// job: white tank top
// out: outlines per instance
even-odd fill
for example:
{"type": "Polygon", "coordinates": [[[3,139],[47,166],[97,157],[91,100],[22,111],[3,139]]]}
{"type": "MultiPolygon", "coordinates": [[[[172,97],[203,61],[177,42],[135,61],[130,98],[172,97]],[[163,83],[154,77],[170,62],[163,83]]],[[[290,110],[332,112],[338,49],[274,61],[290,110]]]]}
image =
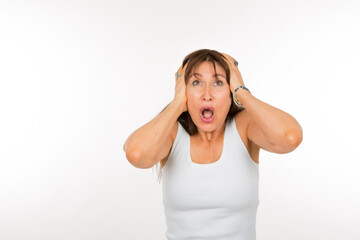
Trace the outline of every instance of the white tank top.
{"type": "Polygon", "coordinates": [[[221,240],[256,240],[256,216],[259,203],[258,193],[259,173],[259,165],[252,160],[236,128],[235,118],[232,118],[226,125],[224,137],[223,150],[221,157],[215,162],[207,164],[199,164],[192,161],[190,155],[190,136],[178,121],[178,131],[168,159],[162,170],[162,180],[163,200],[167,229],[165,235],[167,240],[221,240]]]}

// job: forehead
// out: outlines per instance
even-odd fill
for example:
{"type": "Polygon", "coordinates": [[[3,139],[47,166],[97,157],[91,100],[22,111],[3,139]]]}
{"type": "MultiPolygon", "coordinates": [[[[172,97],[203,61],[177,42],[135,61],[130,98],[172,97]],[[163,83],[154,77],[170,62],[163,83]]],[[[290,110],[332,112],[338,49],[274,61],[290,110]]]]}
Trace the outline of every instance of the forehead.
{"type": "Polygon", "coordinates": [[[191,78],[194,74],[197,77],[209,77],[214,76],[215,72],[215,70],[216,68],[216,74],[225,78],[226,74],[225,70],[219,63],[215,62],[215,68],[214,70],[214,66],[212,62],[206,61],[208,62],[203,62],[199,64],[196,68],[192,69],[190,76],[191,78]]]}

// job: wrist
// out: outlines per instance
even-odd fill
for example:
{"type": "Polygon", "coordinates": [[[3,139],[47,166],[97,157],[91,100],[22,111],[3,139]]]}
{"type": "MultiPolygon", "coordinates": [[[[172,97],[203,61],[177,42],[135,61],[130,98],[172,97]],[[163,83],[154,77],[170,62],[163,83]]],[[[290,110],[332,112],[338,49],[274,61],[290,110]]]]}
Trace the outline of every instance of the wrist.
{"type": "Polygon", "coordinates": [[[244,101],[244,97],[245,99],[247,95],[251,95],[251,94],[248,90],[241,88],[237,90],[236,93],[236,97],[240,103],[243,103],[244,101]]]}
{"type": "Polygon", "coordinates": [[[173,105],[174,105],[178,112],[179,110],[181,113],[187,111],[187,105],[186,107],[187,102],[187,99],[185,98],[174,98],[172,102],[170,103],[173,105]]]}
{"type": "Polygon", "coordinates": [[[244,103],[243,105],[244,99],[245,96],[249,94],[251,95],[251,94],[250,90],[246,87],[242,85],[238,85],[238,86],[234,88],[233,95],[233,100],[235,104],[236,105],[241,108],[245,108],[244,103]]]}

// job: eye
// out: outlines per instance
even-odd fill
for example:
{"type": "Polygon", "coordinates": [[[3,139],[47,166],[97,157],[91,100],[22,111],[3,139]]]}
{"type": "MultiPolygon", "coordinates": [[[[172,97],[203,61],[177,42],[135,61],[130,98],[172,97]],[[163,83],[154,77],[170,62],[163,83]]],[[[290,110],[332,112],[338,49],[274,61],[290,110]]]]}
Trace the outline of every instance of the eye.
{"type": "Polygon", "coordinates": [[[198,85],[196,84],[194,83],[199,83],[199,81],[198,80],[194,80],[192,83],[192,85],[198,85]]]}
{"type": "Polygon", "coordinates": [[[223,85],[223,82],[221,80],[217,80],[216,82],[217,84],[215,85],[223,85]]]}

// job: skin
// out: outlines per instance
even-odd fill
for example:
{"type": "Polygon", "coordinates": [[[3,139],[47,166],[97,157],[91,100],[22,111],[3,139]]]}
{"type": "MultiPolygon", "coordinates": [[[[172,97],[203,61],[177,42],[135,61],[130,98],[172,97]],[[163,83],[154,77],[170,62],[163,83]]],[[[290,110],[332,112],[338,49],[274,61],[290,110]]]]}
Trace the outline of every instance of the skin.
{"type": "MultiPolygon", "coordinates": [[[[216,73],[219,74],[216,79],[213,64],[209,62],[202,62],[190,75],[187,85],[185,86],[183,77],[186,70],[187,64],[185,64],[184,68],[180,67],[178,71],[182,76],[176,80],[176,92],[175,97],[184,103],[184,107],[183,111],[188,111],[198,130],[198,134],[190,137],[192,146],[198,146],[191,149],[191,156],[193,161],[204,164],[203,159],[207,159],[207,164],[215,161],[220,157],[225,129],[225,120],[232,103],[232,90],[239,85],[244,85],[240,71],[234,63],[235,59],[225,53],[221,53],[224,55],[230,69],[230,84],[227,83],[225,70],[219,64],[215,62],[216,73]],[[210,124],[202,121],[199,114],[201,107],[209,105],[215,108],[215,118],[210,124]],[[202,74],[193,76],[194,72],[202,74]],[[196,159],[202,159],[201,161],[196,159]]],[[[248,149],[254,150],[254,148],[250,148],[245,138],[244,142],[248,149]]],[[[245,90],[237,90],[240,91],[247,91],[245,90]]]]}
{"type": "Polygon", "coordinates": [[[198,134],[192,137],[197,139],[197,141],[210,146],[222,140],[225,130],[225,120],[231,105],[232,101],[230,86],[227,82],[225,77],[226,75],[225,70],[217,63],[215,63],[216,73],[223,75],[216,78],[214,68],[211,62],[202,62],[191,74],[186,87],[187,105],[187,109],[198,130],[198,134]],[[212,106],[215,110],[215,116],[213,121],[209,123],[202,121],[200,114],[200,109],[204,106],[212,106]],[[200,73],[201,75],[193,75],[193,73],[200,73]]]}
{"type": "MultiPolygon", "coordinates": [[[[194,136],[190,136],[191,144],[191,157],[194,162],[203,163],[203,159],[210,163],[219,158],[222,147],[222,139],[225,131],[225,121],[227,113],[231,105],[231,94],[234,88],[239,85],[243,85],[241,74],[233,62],[233,58],[226,54],[222,53],[228,62],[231,76],[229,85],[224,78],[223,85],[215,83],[213,66],[206,62],[197,67],[196,71],[203,74],[196,85],[192,85],[194,79],[190,79],[185,87],[184,75],[187,64],[183,67],[182,66],[177,70],[181,77],[176,77],[175,95],[174,100],[170,103],[166,113],[159,116],[135,132],[125,143],[124,149],[130,157],[135,165],[141,168],[147,168],[155,165],[154,159],[162,159],[169,153],[169,149],[171,145],[170,138],[164,143],[150,154],[151,150],[155,148],[154,143],[160,143],[164,135],[168,134],[169,128],[163,128],[164,125],[169,125],[170,122],[174,123],[171,134],[173,143],[178,129],[176,119],[179,114],[188,110],[192,118],[198,129],[198,134],[194,136]],[[215,108],[215,119],[209,124],[202,121],[200,117],[200,108],[208,103],[215,108]],[[137,151],[128,150],[128,144],[130,138],[131,148],[137,151]],[[147,146],[137,139],[150,143],[147,146]],[[215,142],[220,138],[220,142],[215,142]]],[[[235,122],[240,136],[252,158],[256,162],[258,162],[258,153],[260,148],[270,152],[279,153],[288,153],[294,150],[302,141],[302,128],[295,118],[289,114],[260,100],[244,89],[240,89],[236,92],[236,96],[245,107],[244,111],[238,112],[235,116],[235,122]]],[[[215,64],[217,73],[225,73],[221,67],[215,64]]]]}
{"type": "MultiPolygon", "coordinates": [[[[230,68],[230,84],[227,84],[224,78],[224,85],[227,86],[227,91],[222,91],[221,87],[215,85],[214,70],[212,65],[205,62],[198,66],[196,71],[202,74],[202,78],[198,77],[201,85],[191,85],[195,79],[192,75],[185,87],[183,76],[186,70],[186,66],[179,68],[178,72],[181,72],[181,76],[176,81],[176,88],[175,101],[180,101],[184,111],[188,110],[191,117],[198,129],[198,134],[190,137],[191,141],[191,146],[197,146],[191,149],[192,160],[197,159],[210,159],[208,163],[218,159],[221,152],[222,141],[225,130],[225,119],[231,103],[233,89],[239,85],[244,85],[239,69],[234,63],[235,59],[222,52],[230,68]],[[200,117],[200,108],[208,104],[215,108],[215,119],[210,123],[203,122],[200,117]]],[[[235,119],[239,134],[254,161],[258,163],[258,154],[260,148],[270,152],[279,153],[287,153],[292,151],[302,142],[302,128],[295,118],[289,114],[260,100],[244,89],[239,89],[236,96],[245,107],[244,110],[236,114],[235,119]]],[[[225,73],[223,69],[215,63],[217,73],[225,73]]]]}
{"type": "MultiPolygon", "coordinates": [[[[230,70],[230,89],[231,93],[233,92],[234,88],[240,85],[245,86],[242,76],[238,68],[235,64],[235,59],[229,55],[225,53],[220,53],[223,55],[224,55],[229,66],[230,70]]],[[[237,91],[246,91],[248,90],[240,89],[237,91]]]]}

